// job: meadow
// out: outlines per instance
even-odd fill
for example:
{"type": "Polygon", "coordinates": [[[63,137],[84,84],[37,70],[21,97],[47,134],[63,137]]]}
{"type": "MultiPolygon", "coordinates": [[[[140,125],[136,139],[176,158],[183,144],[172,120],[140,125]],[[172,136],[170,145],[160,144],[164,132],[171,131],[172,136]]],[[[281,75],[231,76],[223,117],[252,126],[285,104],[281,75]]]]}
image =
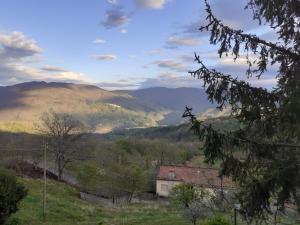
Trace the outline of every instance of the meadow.
{"type": "Polygon", "coordinates": [[[134,204],[111,207],[104,207],[92,204],[80,199],[78,190],[63,183],[51,180],[48,180],[47,187],[47,212],[45,217],[43,217],[42,207],[43,191],[43,180],[38,179],[20,178],[20,180],[29,190],[27,197],[21,202],[20,209],[13,217],[19,222],[20,225],[53,225],[57,224],[64,225],[153,225],[157,224],[172,225],[186,225],[190,223],[183,219],[177,211],[170,206],[166,206],[157,204],[134,204]]]}

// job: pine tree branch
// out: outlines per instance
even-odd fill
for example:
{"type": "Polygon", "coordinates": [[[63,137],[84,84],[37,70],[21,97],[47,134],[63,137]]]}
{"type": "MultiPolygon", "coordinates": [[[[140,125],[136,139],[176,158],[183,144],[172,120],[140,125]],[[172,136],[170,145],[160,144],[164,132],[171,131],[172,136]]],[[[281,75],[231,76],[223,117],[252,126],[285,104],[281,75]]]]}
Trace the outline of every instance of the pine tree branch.
{"type": "Polygon", "coordinates": [[[240,81],[236,78],[231,77],[233,76],[223,74],[214,70],[209,70],[203,63],[200,59],[200,57],[195,54],[195,60],[202,66],[195,71],[188,71],[193,76],[204,81],[203,87],[206,87],[206,92],[210,101],[219,103],[217,108],[222,110],[228,102],[231,106],[232,112],[238,115],[240,119],[244,120],[252,121],[259,120],[266,117],[271,115],[275,116],[277,109],[277,103],[280,97],[276,90],[269,93],[267,89],[261,88],[253,87],[248,83],[244,81],[240,81]],[[247,105],[251,105],[253,110],[255,109],[256,114],[250,113],[247,105]]]}
{"type": "MultiPolygon", "coordinates": [[[[207,30],[211,27],[214,29],[219,29],[223,30],[224,33],[228,34],[229,38],[232,38],[233,35],[236,40],[238,35],[241,38],[238,40],[248,43],[250,43],[250,48],[255,49],[256,52],[257,46],[258,44],[262,44],[261,48],[268,47],[273,50],[275,50],[275,54],[278,54],[289,57],[295,60],[300,60],[300,53],[295,52],[290,49],[286,48],[282,46],[279,46],[271,42],[267,42],[267,41],[261,39],[255,35],[249,34],[244,33],[243,30],[236,30],[229,27],[225,25],[213,15],[211,8],[207,1],[208,0],[205,0],[206,8],[207,14],[208,12],[207,20],[209,20],[209,24],[205,26],[203,26],[199,29],[200,31],[207,30]]],[[[233,49],[234,54],[237,56],[236,51],[235,53],[235,48],[239,48],[236,45],[233,49]]],[[[216,40],[212,41],[212,38],[211,41],[215,44],[216,40]]]]}
{"type": "MultiPolygon", "coordinates": [[[[248,3],[245,8],[246,9],[250,8],[253,12],[253,18],[258,20],[260,25],[262,24],[262,18],[270,24],[271,28],[276,29],[279,36],[286,44],[289,44],[299,42],[300,22],[299,17],[300,19],[300,1],[298,0],[273,1],[268,0],[248,0],[248,3]]],[[[294,46],[296,51],[300,50],[297,44],[294,46]]]]}
{"type": "Polygon", "coordinates": [[[194,71],[189,71],[188,73],[192,75],[190,76],[196,77],[199,79],[203,79],[203,76],[200,75],[204,73],[209,74],[214,78],[224,80],[233,84],[237,86],[243,87],[248,89],[252,91],[250,92],[258,92],[261,94],[266,95],[273,98],[278,98],[275,91],[271,92],[268,92],[267,89],[254,87],[249,85],[249,83],[242,81],[240,81],[236,78],[231,77],[233,76],[223,74],[214,70],[210,70],[205,66],[203,62],[200,58],[200,56],[195,53],[195,61],[202,66],[198,69],[194,71]]]}
{"type": "Polygon", "coordinates": [[[215,129],[210,125],[203,124],[203,122],[198,120],[194,114],[192,114],[192,108],[190,108],[186,106],[186,109],[183,115],[184,118],[189,118],[190,122],[192,125],[191,129],[198,135],[201,134],[201,130],[204,129],[208,129],[214,132],[228,140],[231,140],[237,143],[243,143],[258,146],[267,146],[276,148],[277,147],[282,147],[295,148],[296,151],[300,150],[300,145],[295,144],[281,143],[263,143],[248,139],[244,137],[244,138],[234,136],[229,133],[225,133],[217,130],[215,129]]]}

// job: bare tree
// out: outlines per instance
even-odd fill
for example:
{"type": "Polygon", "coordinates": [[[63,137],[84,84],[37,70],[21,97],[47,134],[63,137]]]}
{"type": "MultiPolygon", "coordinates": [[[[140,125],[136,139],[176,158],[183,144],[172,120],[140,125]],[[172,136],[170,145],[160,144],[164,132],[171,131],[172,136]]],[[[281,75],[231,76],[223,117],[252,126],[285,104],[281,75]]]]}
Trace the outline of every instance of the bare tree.
{"type": "Polygon", "coordinates": [[[48,144],[49,150],[54,156],[55,162],[57,167],[58,175],[58,180],[61,180],[65,168],[67,164],[72,162],[76,160],[82,159],[83,154],[81,152],[83,146],[84,140],[84,136],[88,131],[87,127],[85,126],[79,121],[75,119],[69,114],[62,114],[51,111],[50,112],[43,114],[41,121],[43,122],[37,127],[41,133],[45,138],[48,144]]]}
{"type": "Polygon", "coordinates": [[[189,205],[189,207],[187,207],[183,208],[182,212],[183,216],[184,217],[193,223],[193,225],[196,225],[199,219],[204,219],[211,215],[211,212],[205,208],[203,202],[202,202],[199,200],[192,200],[189,205]]]}

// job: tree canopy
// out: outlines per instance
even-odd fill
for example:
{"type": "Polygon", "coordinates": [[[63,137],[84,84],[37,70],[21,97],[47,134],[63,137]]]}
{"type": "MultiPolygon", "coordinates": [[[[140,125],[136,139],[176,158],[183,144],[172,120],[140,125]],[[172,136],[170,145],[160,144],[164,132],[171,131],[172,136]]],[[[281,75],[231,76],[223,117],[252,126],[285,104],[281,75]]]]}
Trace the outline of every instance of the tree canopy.
{"type": "Polygon", "coordinates": [[[209,100],[217,104],[219,109],[230,108],[232,116],[238,120],[242,126],[234,131],[221,131],[198,120],[196,116],[192,114],[192,109],[187,107],[183,116],[189,118],[193,130],[204,144],[203,149],[207,162],[213,164],[217,161],[221,162],[221,168],[220,172],[222,176],[230,176],[236,181],[240,188],[238,195],[243,215],[250,220],[257,218],[263,219],[267,213],[271,213],[273,204],[283,209],[287,200],[299,204],[300,170],[300,53],[300,2],[296,0],[248,0],[248,4],[244,7],[253,11],[253,19],[258,20],[259,24],[266,23],[277,33],[278,41],[272,42],[264,40],[254,34],[247,33],[242,30],[236,30],[224,24],[214,15],[209,3],[205,0],[207,16],[207,24],[200,27],[200,31],[208,31],[210,35],[210,44],[219,46],[218,53],[220,58],[232,55],[234,60],[244,56],[248,65],[245,74],[245,80],[241,80],[234,74],[230,75],[208,68],[202,60],[199,55],[195,54],[195,61],[200,65],[199,69],[189,72],[192,76],[202,80],[209,100]],[[262,78],[270,67],[277,68],[277,73],[273,75],[277,82],[273,89],[253,86],[246,80],[252,77],[262,78]]]}

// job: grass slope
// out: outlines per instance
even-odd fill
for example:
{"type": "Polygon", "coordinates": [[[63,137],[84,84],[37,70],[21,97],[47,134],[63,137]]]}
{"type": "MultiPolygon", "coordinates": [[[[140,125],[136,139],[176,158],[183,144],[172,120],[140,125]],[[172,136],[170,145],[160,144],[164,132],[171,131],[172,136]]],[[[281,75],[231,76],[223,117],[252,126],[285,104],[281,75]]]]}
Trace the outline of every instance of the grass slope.
{"type": "Polygon", "coordinates": [[[47,214],[46,219],[43,219],[42,212],[42,200],[43,180],[21,179],[21,181],[29,190],[27,197],[22,202],[20,206],[20,210],[13,216],[20,221],[20,225],[74,225],[78,224],[83,225],[152,225],[185,225],[190,224],[184,220],[173,210],[164,206],[154,205],[148,205],[138,204],[121,207],[108,208],[90,204],[78,198],[79,194],[77,190],[65,184],[50,180],[48,182],[47,191],[48,189],[47,202],[47,214]]]}

